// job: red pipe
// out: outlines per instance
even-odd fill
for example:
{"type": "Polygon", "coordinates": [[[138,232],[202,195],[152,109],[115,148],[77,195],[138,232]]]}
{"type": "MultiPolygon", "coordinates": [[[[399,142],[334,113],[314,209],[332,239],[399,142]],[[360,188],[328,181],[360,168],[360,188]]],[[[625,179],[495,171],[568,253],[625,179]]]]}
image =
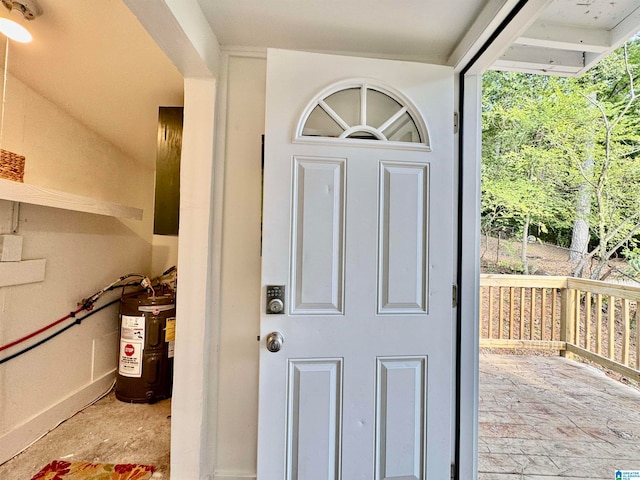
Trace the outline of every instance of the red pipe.
{"type": "Polygon", "coordinates": [[[21,343],[51,328],[68,319],[75,317],[75,315],[85,309],[84,307],[81,307],[76,310],[48,325],[19,339],[18,339],[0,347],[0,351],[5,350],[21,343]]]}
{"type": "MultiPolygon", "coordinates": [[[[71,318],[75,317],[76,314],[84,310],[91,311],[96,300],[109,290],[113,289],[115,285],[130,277],[141,277],[148,282],[148,286],[152,289],[150,281],[144,275],[138,274],[129,274],[121,277],[113,283],[92,295],[87,299],[83,299],[81,307],[56,321],[44,327],[21,338],[4,345],[0,346],[0,352],[19,344],[71,318]]],[[[175,267],[171,267],[162,275],[165,275],[175,270],[175,267]]],[[[128,284],[122,285],[124,292],[124,289],[128,284]]],[[[119,286],[115,288],[121,288],[119,286]]]]}

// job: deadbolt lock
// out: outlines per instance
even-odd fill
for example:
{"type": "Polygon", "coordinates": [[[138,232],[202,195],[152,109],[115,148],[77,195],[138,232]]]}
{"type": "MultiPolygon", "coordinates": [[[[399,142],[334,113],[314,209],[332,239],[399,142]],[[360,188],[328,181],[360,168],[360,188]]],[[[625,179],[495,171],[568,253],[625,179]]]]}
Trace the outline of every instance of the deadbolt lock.
{"type": "Polygon", "coordinates": [[[266,314],[285,314],[285,285],[267,285],[266,300],[266,314]]]}

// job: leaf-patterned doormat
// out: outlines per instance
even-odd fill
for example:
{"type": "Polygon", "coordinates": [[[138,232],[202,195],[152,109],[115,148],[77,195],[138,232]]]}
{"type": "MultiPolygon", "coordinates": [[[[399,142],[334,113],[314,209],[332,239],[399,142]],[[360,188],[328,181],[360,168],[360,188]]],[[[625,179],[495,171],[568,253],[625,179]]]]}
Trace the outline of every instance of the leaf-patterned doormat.
{"type": "Polygon", "coordinates": [[[109,464],[101,463],[69,462],[61,460],[55,460],[50,463],[41,469],[31,480],[149,480],[156,468],[154,466],[135,464],[109,464]]]}

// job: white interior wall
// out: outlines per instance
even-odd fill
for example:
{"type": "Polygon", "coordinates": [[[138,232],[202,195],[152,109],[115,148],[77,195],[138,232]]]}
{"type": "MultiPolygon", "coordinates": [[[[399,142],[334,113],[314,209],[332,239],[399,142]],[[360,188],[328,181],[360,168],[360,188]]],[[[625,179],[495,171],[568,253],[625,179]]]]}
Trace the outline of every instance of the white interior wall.
{"type": "Polygon", "coordinates": [[[266,58],[229,54],[227,63],[226,124],[224,139],[225,145],[224,186],[222,242],[220,326],[219,375],[217,411],[218,409],[218,454],[215,479],[250,478],[256,475],[257,440],[258,378],[260,288],[261,260],[260,256],[261,216],[261,136],[264,132],[264,117],[266,78],[266,58]]]}
{"type": "MultiPolygon", "coordinates": [[[[23,236],[23,259],[45,258],[47,262],[44,282],[18,286],[0,288],[0,344],[4,344],[52,322],[74,309],[79,301],[124,274],[132,272],[148,273],[151,263],[153,184],[153,171],[143,166],[22,83],[10,77],[7,92],[7,102],[2,147],[26,156],[25,182],[69,192],[117,202],[144,209],[144,220],[137,221],[21,204],[17,233],[23,236]]],[[[0,366],[0,463],[9,458],[43,433],[108,389],[113,381],[117,355],[117,306],[112,306],[38,348],[0,366]]],[[[0,208],[7,212],[13,206],[8,202],[0,202],[0,208]]],[[[15,348],[1,353],[0,358],[15,352],[15,348]]],[[[5,222],[1,227],[5,232],[10,228],[5,222]]]]}

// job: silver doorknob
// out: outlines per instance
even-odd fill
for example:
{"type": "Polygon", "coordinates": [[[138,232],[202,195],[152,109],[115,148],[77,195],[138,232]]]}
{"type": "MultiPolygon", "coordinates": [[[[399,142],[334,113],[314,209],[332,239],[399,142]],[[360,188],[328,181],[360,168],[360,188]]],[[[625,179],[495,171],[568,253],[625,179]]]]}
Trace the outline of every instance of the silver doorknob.
{"type": "Polygon", "coordinates": [[[269,351],[273,353],[280,351],[284,342],[284,338],[280,332],[272,332],[267,336],[266,341],[266,346],[269,351]]]}

